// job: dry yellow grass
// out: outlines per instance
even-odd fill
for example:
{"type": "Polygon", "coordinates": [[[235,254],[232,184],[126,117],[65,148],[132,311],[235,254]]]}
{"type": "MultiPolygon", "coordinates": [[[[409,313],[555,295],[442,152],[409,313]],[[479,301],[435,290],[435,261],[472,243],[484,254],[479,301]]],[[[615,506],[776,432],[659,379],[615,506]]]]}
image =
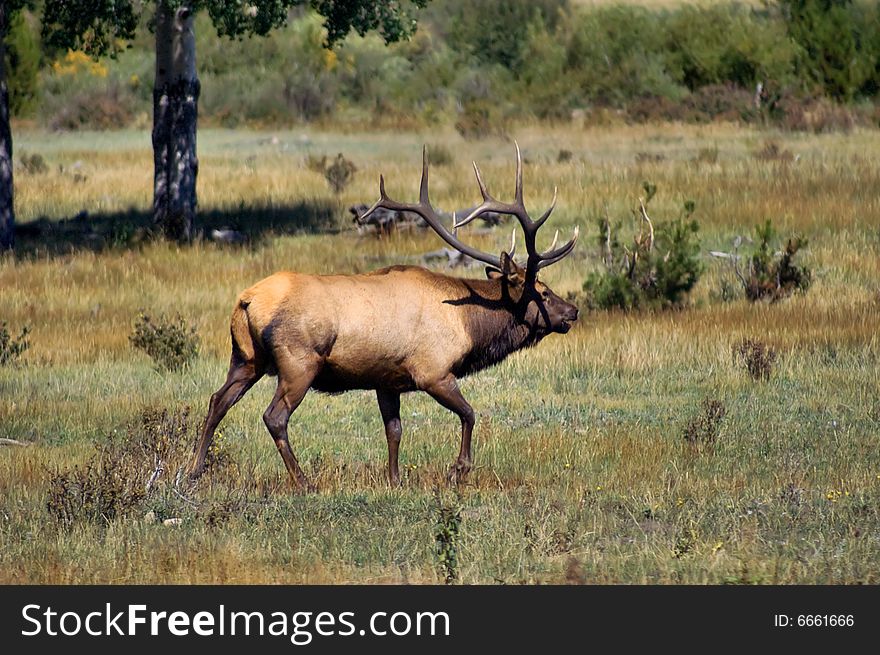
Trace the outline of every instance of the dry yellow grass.
{"type": "MultiPolygon", "coordinates": [[[[729,125],[588,128],[525,126],[515,132],[526,156],[526,203],[536,208],[548,204],[555,184],[561,193],[554,222],[565,230],[578,223],[585,237],[575,257],[547,270],[547,281],[560,293],[577,292],[585,276],[598,265],[592,227],[607,203],[612,216],[625,218],[647,179],[659,187],[650,209],[657,220],[677,215],[685,199],[695,200],[705,249],[729,249],[732,238],[771,217],[782,233],[802,232],[812,241],[805,259],[816,277],[809,293],[771,306],[717,300],[724,267],[710,259],[690,310],[658,315],[590,313],[572,330],[464,382],[464,392],[478,411],[475,474],[462,492],[461,579],[466,582],[553,582],[562,580],[574,558],[590,582],[877,582],[880,474],[880,297],[880,219],[878,131],[825,135],[778,134],[729,125]],[[721,399],[729,410],[714,450],[696,454],[683,442],[682,429],[705,395],[721,399]],[[771,382],[756,385],[733,361],[731,346],[744,337],[759,338],[781,351],[771,382]],[[758,161],[751,154],[772,138],[797,157],[791,162],[758,161]],[[701,150],[716,148],[716,162],[697,162],[701,150]],[[664,156],[659,162],[637,163],[640,151],[664,156]],[[573,152],[571,162],[556,161],[561,148],[573,152]]],[[[261,381],[224,423],[230,453],[257,481],[259,493],[222,480],[196,492],[183,529],[169,531],[132,518],[59,530],[44,509],[51,472],[87,460],[92,439],[119,427],[146,406],[192,406],[198,416],[225,373],[230,306],[239,290],[277,269],[347,273],[410,260],[440,245],[431,234],[406,234],[379,242],[344,229],[337,234],[284,235],[241,249],[202,243],[186,249],[160,244],[49,256],[5,257],[0,264],[3,321],[34,329],[24,367],[0,369],[0,434],[37,444],[0,452],[0,580],[42,582],[422,582],[439,580],[432,553],[433,495],[456,449],[456,421],[425,397],[404,400],[403,490],[386,489],[380,420],[370,393],[309,397],[293,418],[294,443],[321,490],[314,498],[292,498],[259,417],[271,394],[272,381],[261,381]],[[179,313],[199,326],[204,356],[185,374],[160,376],[127,342],[133,320],[141,307],[153,313],[179,313]],[[215,527],[204,520],[204,508],[226,493],[244,493],[253,511],[215,527]]],[[[477,159],[492,190],[503,198],[513,191],[513,147],[501,141],[466,143],[453,134],[205,131],[200,134],[200,202],[202,211],[334,202],[323,178],[302,165],[305,155],[345,153],[360,170],[339,199],[340,228],[347,228],[345,205],[375,199],[380,170],[397,198],[415,197],[421,142],[446,144],[455,161],[432,170],[432,200],[442,208],[468,206],[479,197],[468,164],[477,159]]],[[[52,135],[26,130],[18,135],[17,151],[42,153],[53,172],[17,178],[19,217],[23,222],[149,206],[150,139],[142,131],[94,135],[52,135]]],[[[508,230],[472,236],[482,248],[504,247],[508,230]]]]}

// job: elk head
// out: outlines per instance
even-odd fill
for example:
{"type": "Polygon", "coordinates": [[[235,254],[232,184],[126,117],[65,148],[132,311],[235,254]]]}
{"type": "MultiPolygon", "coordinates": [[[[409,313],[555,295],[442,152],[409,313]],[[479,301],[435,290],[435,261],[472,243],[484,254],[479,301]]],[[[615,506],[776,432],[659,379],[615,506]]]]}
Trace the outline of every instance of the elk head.
{"type": "Polygon", "coordinates": [[[572,252],[579,236],[579,228],[575,227],[573,237],[564,245],[557,247],[558,230],[549,249],[543,252],[538,251],[536,244],[537,233],[555,208],[557,197],[557,188],[550,206],[536,221],[529,216],[523,202],[522,158],[519,146],[515,142],[516,154],[516,181],[514,203],[506,203],[496,200],[488,191],[476,162],[472,166],[484,201],[458,222],[454,214],[452,233],[444,226],[428,198],[428,164],[427,149],[423,147],[423,164],[421,177],[419,203],[404,203],[390,199],[385,192],[384,176],[380,176],[380,199],[360,217],[361,222],[379,208],[417,213],[448,244],[469,257],[487,264],[486,273],[489,280],[497,281],[501,286],[503,296],[517,320],[531,325],[539,337],[551,332],[567,333],[578,316],[578,308],[565,301],[538,279],[538,272],[543,268],[561,260],[572,252]],[[487,213],[514,215],[523,230],[527,257],[523,267],[514,258],[516,243],[515,227],[510,249],[498,256],[480,251],[460,241],[457,235],[458,229],[487,213]]]}

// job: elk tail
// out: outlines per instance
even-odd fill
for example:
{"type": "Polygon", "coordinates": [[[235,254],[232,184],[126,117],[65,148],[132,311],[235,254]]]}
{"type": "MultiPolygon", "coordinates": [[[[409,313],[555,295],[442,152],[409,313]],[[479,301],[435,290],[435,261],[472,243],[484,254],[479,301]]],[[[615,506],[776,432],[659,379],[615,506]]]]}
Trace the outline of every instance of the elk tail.
{"type": "Polygon", "coordinates": [[[232,359],[241,363],[253,361],[256,355],[256,350],[250,327],[249,319],[247,311],[250,302],[240,298],[232,313],[230,329],[232,341],[232,359]]]}

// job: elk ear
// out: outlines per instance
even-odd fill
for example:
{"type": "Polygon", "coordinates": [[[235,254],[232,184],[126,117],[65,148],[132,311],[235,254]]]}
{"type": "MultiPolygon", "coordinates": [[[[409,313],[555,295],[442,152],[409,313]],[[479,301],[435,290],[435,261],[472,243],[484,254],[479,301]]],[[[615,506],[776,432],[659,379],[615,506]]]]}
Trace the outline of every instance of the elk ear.
{"type": "Polygon", "coordinates": [[[503,275],[511,286],[520,286],[524,283],[525,277],[525,270],[519,266],[507,252],[502,252],[501,259],[502,269],[503,275]]]}
{"type": "Polygon", "coordinates": [[[487,266],[485,269],[486,275],[489,280],[497,280],[502,278],[503,276],[502,272],[496,268],[487,266]]]}

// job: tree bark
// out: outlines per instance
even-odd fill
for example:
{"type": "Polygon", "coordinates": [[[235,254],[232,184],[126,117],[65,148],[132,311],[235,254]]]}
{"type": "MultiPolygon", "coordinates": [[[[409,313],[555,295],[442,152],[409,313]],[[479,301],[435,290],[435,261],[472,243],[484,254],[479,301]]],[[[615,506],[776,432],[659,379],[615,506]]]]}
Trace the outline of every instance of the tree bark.
{"type": "Polygon", "coordinates": [[[154,89],[154,120],[152,138],[154,153],[154,194],[153,215],[154,223],[168,239],[186,243],[192,239],[195,214],[197,205],[196,184],[198,165],[196,146],[197,113],[200,87],[195,64],[195,40],[193,26],[194,12],[186,4],[175,11],[159,0],[157,4],[156,27],[156,71],[154,89]]]}
{"type": "Polygon", "coordinates": [[[9,105],[9,97],[7,85],[5,61],[5,39],[7,35],[10,19],[7,13],[6,1],[2,0],[0,4],[0,251],[11,249],[14,244],[14,196],[13,173],[13,148],[10,122],[9,105]]]}

